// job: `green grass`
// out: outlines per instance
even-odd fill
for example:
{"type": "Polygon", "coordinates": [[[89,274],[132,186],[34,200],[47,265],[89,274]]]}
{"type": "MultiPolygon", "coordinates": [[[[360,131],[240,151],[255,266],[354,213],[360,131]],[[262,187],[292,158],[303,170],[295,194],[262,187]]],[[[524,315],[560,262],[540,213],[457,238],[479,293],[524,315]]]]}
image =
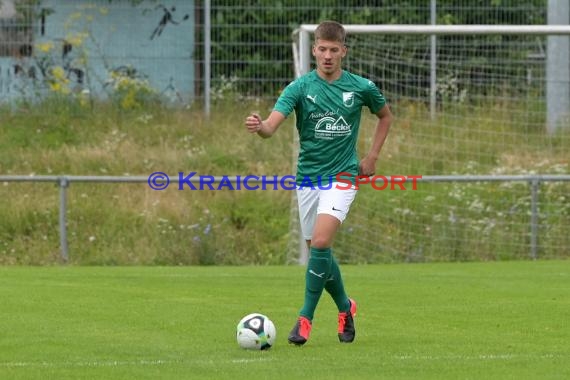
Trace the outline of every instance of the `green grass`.
{"type": "Polygon", "coordinates": [[[304,269],[296,266],[210,267],[0,267],[0,379],[245,379],[256,378],[279,379],[566,379],[570,377],[570,326],[568,320],[570,305],[570,261],[522,262],[369,265],[343,267],[346,287],[359,303],[357,319],[357,339],[353,345],[340,345],[336,337],[336,311],[329,297],[325,295],[318,308],[310,341],[303,347],[288,346],[286,337],[301,304],[304,269]],[[276,345],[267,352],[251,352],[240,349],[235,340],[235,326],[243,315],[256,311],[267,313],[275,323],[278,333],[276,345]]]}

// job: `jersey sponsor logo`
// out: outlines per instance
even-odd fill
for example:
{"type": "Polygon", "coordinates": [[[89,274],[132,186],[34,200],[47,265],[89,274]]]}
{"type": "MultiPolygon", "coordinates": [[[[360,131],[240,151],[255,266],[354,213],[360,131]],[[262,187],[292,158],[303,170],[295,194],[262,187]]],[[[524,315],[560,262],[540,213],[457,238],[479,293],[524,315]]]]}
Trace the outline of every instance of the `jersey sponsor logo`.
{"type": "Polygon", "coordinates": [[[307,97],[307,99],[311,100],[315,105],[316,103],[316,101],[317,95],[312,96],[310,95],[305,96],[307,97]]]}
{"type": "Polygon", "coordinates": [[[334,111],[329,110],[324,112],[311,112],[309,116],[310,119],[313,120],[320,119],[326,117],[334,117],[339,114],[339,109],[338,109],[334,111]]]}
{"type": "Polygon", "coordinates": [[[343,92],[343,104],[347,107],[352,107],[354,104],[354,92],[343,92]]]}
{"type": "Polygon", "coordinates": [[[331,140],[337,138],[341,138],[350,135],[352,131],[351,129],[351,125],[348,124],[342,116],[335,118],[329,116],[321,118],[316,124],[315,129],[315,137],[321,139],[326,139],[331,140]]]}

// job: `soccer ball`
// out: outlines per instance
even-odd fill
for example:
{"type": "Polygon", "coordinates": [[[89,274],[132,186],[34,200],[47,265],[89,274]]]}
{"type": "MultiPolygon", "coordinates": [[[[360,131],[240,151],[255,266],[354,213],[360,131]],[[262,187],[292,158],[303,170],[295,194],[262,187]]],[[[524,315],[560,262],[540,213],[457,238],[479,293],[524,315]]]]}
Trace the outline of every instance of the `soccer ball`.
{"type": "Polygon", "coordinates": [[[241,348],[253,350],[265,350],[270,348],[274,344],[276,337],[276,330],[272,321],[265,315],[258,313],[253,313],[247,315],[241,319],[237,325],[237,342],[241,348]]]}

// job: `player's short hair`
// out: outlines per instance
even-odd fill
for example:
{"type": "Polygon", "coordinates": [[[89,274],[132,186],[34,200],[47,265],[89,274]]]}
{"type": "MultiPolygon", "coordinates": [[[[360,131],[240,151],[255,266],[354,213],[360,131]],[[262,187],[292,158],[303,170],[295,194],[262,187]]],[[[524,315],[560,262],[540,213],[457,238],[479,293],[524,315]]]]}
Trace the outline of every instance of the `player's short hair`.
{"type": "Polygon", "coordinates": [[[331,41],[340,42],[341,44],[345,44],[346,36],[346,32],[343,26],[339,23],[335,21],[323,21],[316,28],[314,36],[316,41],[322,39],[327,41],[331,41]]]}

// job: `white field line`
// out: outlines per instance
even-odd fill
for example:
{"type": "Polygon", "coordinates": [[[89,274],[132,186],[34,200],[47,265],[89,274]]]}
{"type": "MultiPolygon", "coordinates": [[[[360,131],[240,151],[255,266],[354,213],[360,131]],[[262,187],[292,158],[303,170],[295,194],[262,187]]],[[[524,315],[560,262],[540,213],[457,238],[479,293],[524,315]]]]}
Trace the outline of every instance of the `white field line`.
{"type": "Polygon", "coordinates": [[[236,363],[240,364],[244,363],[261,362],[270,361],[274,358],[270,357],[259,357],[261,358],[245,359],[235,359],[231,360],[232,363],[236,363]]]}
{"type": "Polygon", "coordinates": [[[11,368],[15,368],[20,367],[24,368],[29,367],[51,367],[55,368],[68,367],[107,367],[130,366],[156,366],[177,363],[181,363],[181,361],[165,360],[106,360],[102,361],[79,361],[75,362],[71,361],[55,362],[48,362],[44,361],[40,362],[27,362],[23,361],[7,362],[0,362],[0,367],[11,368]]]}
{"type": "MultiPolygon", "coordinates": [[[[91,361],[78,361],[48,362],[44,361],[34,362],[19,361],[7,362],[0,362],[0,368],[51,368],[88,367],[92,368],[103,367],[142,366],[158,366],[174,364],[189,364],[196,361],[188,360],[176,360],[151,359],[147,360],[113,360],[91,361]]],[[[528,354],[491,354],[469,355],[443,355],[439,356],[425,355],[402,354],[385,357],[385,360],[426,361],[458,360],[471,361],[506,361],[522,359],[527,360],[563,359],[570,359],[570,355],[552,354],[542,354],[538,355],[528,354]]],[[[232,359],[228,361],[237,364],[264,362],[273,360],[273,357],[258,357],[260,358],[238,359],[232,359]]]]}
{"type": "MultiPolygon", "coordinates": [[[[158,366],[174,364],[188,364],[197,361],[187,360],[167,360],[158,359],[154,360],[113,360],[91,361],[77,361],[49,362],[45,361],[31,362],[22,361],[4,362],[0,362],[0,368],[35,368],[39,367],[43,368],[88,367],[92,368],[103,367],[139,366],[158,366]]],[[[261,358],[241,359],[233,359],[229,362],[238,364],[271,361],[272,357],[259,357],[261,358]]]]}
{"type": "Polygon", "coordinates": [[[452,360],[468,360],[491,361],[495,360],[497,361],[502,360],[504,361],[522,359],[540,360],[547,359],[570,358],[570,355],[552,354],[499,354],[462,355],[444,355],[440,356],[424,355],[415,355],[403,354],[401,355],[393,355],[392,358],[399,360],[422,360],[429,361],[452,360]]]}

